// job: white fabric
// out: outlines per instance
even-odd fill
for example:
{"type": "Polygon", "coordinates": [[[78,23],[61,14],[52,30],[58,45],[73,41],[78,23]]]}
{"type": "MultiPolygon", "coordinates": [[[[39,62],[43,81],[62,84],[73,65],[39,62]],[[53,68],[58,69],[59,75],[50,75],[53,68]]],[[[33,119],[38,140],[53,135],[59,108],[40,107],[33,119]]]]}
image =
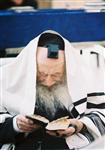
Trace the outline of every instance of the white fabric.
{"type": "Polygon", "coordinates": [[[0,150],[15,150],[15,145],[13,144],[4,144],[0,150]]]}
{"type": "MultiPolygon", "coordinates": [[[[25,114],[32,114],[34,110],[35,101],[36,89],[35,87],[36,83],[36,70],[37,72],[36,65],[36,56],[37,44],[39,37],[38,35],[38,37],[31,41],[16,58],[10,65],[7,65],[3,67],[2,66],[0,71],[1,77],[1,91],[0,104],[9,109],[7,110],[13,114],[13,115],[16,114],[20,113],[25,114]]],[[[71,96],[74,101],[77,99],[81,99],[81,98],[86,96],[86,89],[83,89],[82,87],[82,83],[84,79],[82,76],[82,69],[79,68],[80,73],[81,71],[81,76],[78,76],[78,82],[74,81],[77,83],[73,83],[74,79],[78,69],[77,67],[77,63],[80,67],[81,66],[81,62],[79,58],[80,57],[79,55],[67,40],[64,39],[65,43],[66,64],[68,69],[67,70],[67,77],[68,75],[67,82],[70,83],[68,86],[70,93],[71,96]],[[83,90],[83,91],[78,90],[78,86],[80,86],[83,90]],[[75,92],[74,90],[75,87],[75,92]]]]}
{"type": "MultiPolygon", "coordinates": [[[[9,113],[11,113],[11,115],[15,115],[20,113],[23,114],[33,114],[35,105],[36,87],[36,75],[37,71],[36,64],[36,53],[38,40],[40,35],[39,36],[32,40],[22,51],[15,59],[11,64],[5,66],[0,68],[0,76],[1,74],[0,80],[1,86],[0,93],[1,91],[0,100],[0,105],[1,105],[7,108],[9,113]]],[[[88,91],[93,92],[94,87],[90,87],[89,83],[94,82],[91,80],[92,70],[88,67],[92,67],[88,65],[89,63],[88,57],[86,60],[80,55],[79,51],[75,50],[71,45],[66,39],[64,39],[65,45],[65,50],[67,77],[68,88],[71,98],[72,102],[75,102],[80,99],[88,97],[87,96],[88,91]],[[86,79],[87,75],[88,73],[88,79],[86,79]]],[[[86,138],[79,135],[74,135],[72,136],[67,138],[66,140],[69,145],[69,147],[77,147],[77,148],[88,144],[88,142],[86,138]],[[77,142],[80,141],[82,142],[77,142]]],[[[78,112],[85,112],[86,110],[86,103],[84,103],[82,107],[81,105],[77,107],[78,112]]],[[[100,92],[102,89],[100,85],[99,88],[97,83],[95,83],[96,79],[94,75],[94,81],[96,90],[98,89],[100,92]]],[[[85,124],[90,126],[91,125],[87,124],[88,120],[84,119],[81,121],[85,122],[85,124]]],[[[92,132],[96,132],[93,134],[98,134],[95,136],[99,136],[98,132],[92,130],[92,132]]],[[[103,81],[99,81],[102,83],[103,85],[103,81]]],[[[68,106],[69,109],[72,106],[68,106]]],[[[88,56],[88,53],[85,55],[88,56]]],[[[96,68],[97,74],[98,72],[96,68]]],[[[66,104],[65,105],[67,108],[66,104]]]]}
{"type": "Polygon", "coordinates": [[[101,137],[97,140],[88,146],[84,148],[80,149],[81,150],[105,150],[105,136],[104,136],[102,137],[101,137]]]}
{"type": "Polygon", "coordinates": [[[81,134],[77,133],[79,134],[75,134],[71,136],[68,138],[66,138],[66,140],[67,144],[70,149],[76,148],[80,148],[85,146],[89,144],[89,142],[86,137],[81,134]],[[81,139],[82,139],[82,140],[81,141],[81,139]],[[75,141],[75,142],[74,143],[74,141],[75,141]]]}
{"type": "Polygon", "coordinates": [[[11,115],[9,114],[2,114],[0,117],[0,123],[6,122],[5,121],[5,119],[11,117],[11,115]]]}
{"type": "Polygon", "coordinates": [[[0,58],[0,66],[2,66],[10,63],[13,62],[14,58],[0,58]]]}
{"type": "Polygon", "coordinates": [[[16,132],[21,132],[21,131],[18,127],[16,121],[17,116],[18,118],[18,115],[14,117],[13,120],[13,127],[16,132]]]}

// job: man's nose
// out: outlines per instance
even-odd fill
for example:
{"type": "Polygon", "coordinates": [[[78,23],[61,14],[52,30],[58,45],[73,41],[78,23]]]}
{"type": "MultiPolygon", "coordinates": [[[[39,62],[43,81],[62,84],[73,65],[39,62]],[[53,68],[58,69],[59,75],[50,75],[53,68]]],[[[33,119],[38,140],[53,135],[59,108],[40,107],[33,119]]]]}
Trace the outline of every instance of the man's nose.
{"type": "Polygon", "coordinates": [[[50,77],[52,76],[48,75],[45,81],[45,85],[49,88],[53,86],[55,83],[55,81],[50,77]]]}

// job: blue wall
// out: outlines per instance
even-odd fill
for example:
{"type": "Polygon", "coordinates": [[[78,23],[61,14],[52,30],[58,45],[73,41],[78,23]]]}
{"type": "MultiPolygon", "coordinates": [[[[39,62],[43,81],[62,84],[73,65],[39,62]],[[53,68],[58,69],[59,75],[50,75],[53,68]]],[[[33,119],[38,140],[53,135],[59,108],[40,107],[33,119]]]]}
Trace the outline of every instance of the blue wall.
{"type": "Polygon", "coordinates": [[[63,10],[41,10],[34,12],[29,12],[17,13],[13,11],[0,11],[0,48],[15,47],[25,46],[29,41],[45,30],[51,29],[56,31],[58,32],[68,39],[69,41],[74,42],[93,41],[100,41],[105,40],[105,12],[97,13],[87,13],[82,10],[78,11],[73,11],[65,10],[61,9],[63,10]]]}

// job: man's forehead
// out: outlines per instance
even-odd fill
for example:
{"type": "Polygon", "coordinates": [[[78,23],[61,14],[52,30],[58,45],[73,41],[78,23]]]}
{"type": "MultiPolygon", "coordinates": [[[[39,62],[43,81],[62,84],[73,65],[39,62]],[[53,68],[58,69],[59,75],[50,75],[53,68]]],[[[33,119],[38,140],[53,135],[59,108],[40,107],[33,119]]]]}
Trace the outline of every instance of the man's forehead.
{"type": "Polygon", "coordinates": [[[64,62],[59,62],[61,63],[45,63],[41,64],[43,63],[39,63],[36,65],[40,68],[51,68],[49,67],[54,68],[56,68],[54,69],[59,68],[65,67],[64,66],[64,62]]]}
{"type": "Polygon", "coordinates": [[[58,74],[63,72],[64,68],[64,62],[60,62],[62,63],[53,64],[49,64],[51,65],[44,63],[46,64],[38,64],[38,71],[39,73],[50,74],[58,74]]]}
{"type": "Polygon", "coordinates": [[[58,55],[58,59],[48,58],[47,55],[48,53],[48,49],[44,47],[38,47],[37,50],[37,57],[36,55],[37,59],[37,62],[38,64],[41,63],[39,64],[43,63],[41,64],[45,63],[43,64],[48,63],[50,64],[51,63],[57,63],[64,62],[64,51],[60,50],[59,51],[58,55]]]}

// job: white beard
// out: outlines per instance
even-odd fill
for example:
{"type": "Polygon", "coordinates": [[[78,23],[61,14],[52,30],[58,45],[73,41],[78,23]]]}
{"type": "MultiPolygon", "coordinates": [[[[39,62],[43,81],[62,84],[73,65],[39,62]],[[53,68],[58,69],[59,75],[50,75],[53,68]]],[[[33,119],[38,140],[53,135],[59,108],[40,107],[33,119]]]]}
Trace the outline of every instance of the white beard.
{"type": "Polygon", "coordinates": [[[70,95],[68,93],[67,86],[63,83],[64,84],[60,84],[56,85],[49,90],[47,87],[41,85],[37,85],[37,91],[36,89],[37,93],[36,91],[37,95],[37,103],[40,108],[40,109],[44,109],[45,112],[53,118],[58,108],[63,109],[65,109],[65,107],[68,111],[68,108],[70,104],[69,105],[70,101],[70,95]]]}

